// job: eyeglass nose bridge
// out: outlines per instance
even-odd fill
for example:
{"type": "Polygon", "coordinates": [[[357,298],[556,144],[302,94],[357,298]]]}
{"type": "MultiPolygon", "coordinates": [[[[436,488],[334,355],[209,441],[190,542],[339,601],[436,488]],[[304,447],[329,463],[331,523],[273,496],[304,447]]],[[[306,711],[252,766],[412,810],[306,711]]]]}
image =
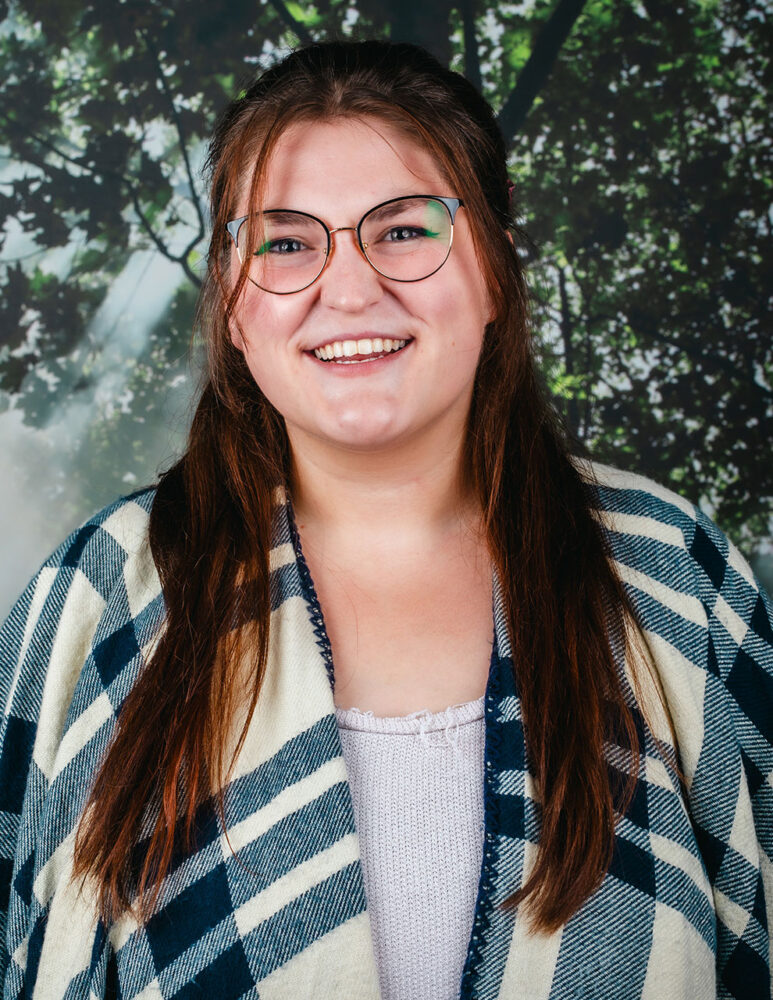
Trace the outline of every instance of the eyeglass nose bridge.
{"type": "Polygon", "coordinates": [[[356,238],[355,243],[365,261],[376,273],[380,273],[367,255],[367,250],[368,244],[364,242],[361,237],[359,225],[358,226],[342,227],[337,227],[332,229],[328,229],[328,248],[323,265],[317,278],[324,272],[333,254],[335,244],[332,238],[334,234],[345,231],[350,231],[354,233],[356,238]]]}

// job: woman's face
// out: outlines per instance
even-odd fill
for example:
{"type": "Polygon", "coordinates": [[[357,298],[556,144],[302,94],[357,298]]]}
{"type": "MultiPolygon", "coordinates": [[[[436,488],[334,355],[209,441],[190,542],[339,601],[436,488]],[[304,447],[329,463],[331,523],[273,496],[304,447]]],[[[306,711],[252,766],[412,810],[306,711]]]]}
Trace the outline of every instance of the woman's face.
{"type": "MultiPolygon", "coordinates": [[[[265,396],[285,418],[291,445],[333,445],[351,450],[380,450],[406,444],[434,431],[456,444],[461,438],[470,404],[474,376],[486,325],[493,314],[486,286],[475,253],[464,206],[457,212],[451,253],[444,265],[430,277],[413,283],[393,281],[378,274],[362,256],[353,231],[334,233],[332,254],[320,278],[304,290],[286,295],[271,294],[247,282],[238,304],[232,338],[265,396]],[[343,363],[351,359],[319,360],[313,350],[336,342],[375,340],[406,341],[406,346],[377,360],[343,363]]],[[[265,208],[306,211],[324,221],[329,229],[355,226],[367,210],[389,199],[412,194],[457,197],[428,152],[395,129],[376,119],[297,124],[283,134],[268,165],[265,208]]],[[[239,260],[233,253],[234,280],[239,260]]]]}

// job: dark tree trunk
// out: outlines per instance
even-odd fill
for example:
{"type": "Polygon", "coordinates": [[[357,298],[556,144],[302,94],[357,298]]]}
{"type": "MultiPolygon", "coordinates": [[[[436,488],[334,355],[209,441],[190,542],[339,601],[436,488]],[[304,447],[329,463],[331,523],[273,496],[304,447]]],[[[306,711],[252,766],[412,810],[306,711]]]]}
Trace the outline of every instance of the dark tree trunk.
{"type": "MultiPolygon", "coordinates": [[[[560,328],[563,343],[565,371],[568,376],[575,375],[575,355],[572,337],[573,324],[567,290],[565,274],[563,268],[558,268],[561,313],[560,328]]],[[[567,401],[567,420],[571,433],[576,437],[580,436],[580,425],[579,408],[577,400],[573,394],[567,401]]]]}
{"type": "Polygon", "coordinates": [[[393,0],[390,4],[391,14],[391,40],[396,41],[411,42],[427,49],[445,66],[449,65],[452,54],[450,38],[449,18],[452,4],[450,0],[393,0]]]}
{"type": "Polygon", "coordinates": [[[500,112],[498,120],[505,139],[509,143],[520,130],[536,97],[545,85],[563,44],[585,5],[586,0],[559,0],[557,6],[539,33],[529,59],[520,74],[516,85],[508,97],[500,112]]]}
{"type": "Polygon", "coordinates": [[[477,40],[475,30],[475,0],[461,0],[460,9],[463,20],[465,71],[465,75],[469,82],[481,92],[482,84],[477,40]]]}

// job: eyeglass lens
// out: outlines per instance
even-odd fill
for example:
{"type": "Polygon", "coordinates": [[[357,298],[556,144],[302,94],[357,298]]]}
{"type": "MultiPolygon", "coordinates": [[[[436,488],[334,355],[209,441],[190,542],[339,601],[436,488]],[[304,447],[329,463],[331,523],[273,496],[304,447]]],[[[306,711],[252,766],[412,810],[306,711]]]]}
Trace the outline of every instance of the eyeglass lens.
{"type": "MultiPolygon", "coordinates": [[[[402,281],[417,281],[434,273],[447,259],[451,247],[452,223],[449,211],[443,202],[429,198],[409,197],[379,206],[367,213],[360,225],[360,239],[365,255],[373,267],[385,277],[402,281]]],[[[322,271],[329,251],[328,234],[323,224],[312,216],[290,211],[268,211],[258,213],[240,227],[237,245],[241,259],[250,258],[249,277],[266,291],[283,293],[301,290],[313,282],[322,271]]]]}

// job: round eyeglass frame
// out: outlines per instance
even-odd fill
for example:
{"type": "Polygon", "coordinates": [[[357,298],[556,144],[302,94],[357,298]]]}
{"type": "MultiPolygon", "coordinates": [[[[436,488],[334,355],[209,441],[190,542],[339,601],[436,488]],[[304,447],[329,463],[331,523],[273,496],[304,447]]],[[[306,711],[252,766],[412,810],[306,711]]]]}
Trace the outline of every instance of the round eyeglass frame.
{"type": "MultiPolygon", "coordinates": [[[[294,294],[304,290],[317,281],[324,271],[331,257],[332,235],[344,231],[351,231],[355,233],[358,247],[367,263],[380,275],[388,280],[410,283],[424,280],[437,272],[448,260],[453,244],[455,218],[459,208],[464,206],[462,199],[422,194],[398,196],[377,204],[368,210],[355,227],[339,227],[331,229],[319,218],[307,212],[287,209],[265,209],[264,214],[291,212],[311,219],[320,224],[326,233],[327,245],[321,267],[313,279],[297,289],[281,292],[266,288],[258,283],[248,273],[247,278],[257,287],[271,294],[282,295],[294,294]],[[442,204],[447,211],[450,219],[451,231],[447,251],[444,258],[433,270],[419,278],[394,278],[380,270],[367,255],[367,244],[362,242],[361,227],[372,213],[393,203],[414,198],[431,200],[442,204]]],[[[246,215],[228,222],[225,227],[232,239],[240,262],[244,264],[238,244],[238,236],[241,228],[250,216],[246,215]]]]}

